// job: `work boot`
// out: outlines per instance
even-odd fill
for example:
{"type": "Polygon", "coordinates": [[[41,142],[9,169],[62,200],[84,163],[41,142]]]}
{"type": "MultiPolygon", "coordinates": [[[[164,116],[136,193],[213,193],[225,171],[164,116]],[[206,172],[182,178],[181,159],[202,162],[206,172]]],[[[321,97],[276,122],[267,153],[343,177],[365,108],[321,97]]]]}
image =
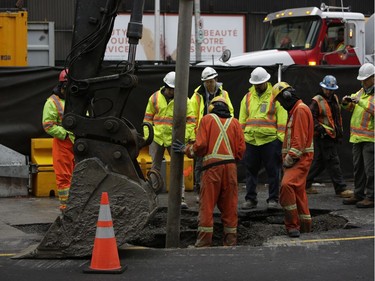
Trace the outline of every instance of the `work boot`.
{"type": "Polygon", "coordinates": [[[241,209],[252,209],[257,207],[257,202],[253,200],[245,200],[247,201],[241,204],[241,209]]]}
{"type": "Polygon", "coordinates": [[[181,203],[181,209],[189,209],[188,205],[186,204],[188,203],[186,203],[184,198],[182,198],[181,203]]]}
{"type": "Polygon", "coordinates": [[[308,187],[310,188],[306,188],[306,193],[309,194],[318,194],[318,190],[313,187],[308,187]]]}
{"type": "Polygon", "coordinates": [[[269,210],[273,210],[278,209],[278,203],[274,200],[269,200],[267,204],[267,209],[269,210]]]}
{"type": "Polygon", "coordinates": [[[363,200],[356,197],[355,196],[354,194],[353,196],[352,196],[349,198],[344,199],[343,202],[344,205],[354,205],[359,202],[363,200]]]}
{"type": "Polygon", "coordinates": [[[353,196],[354,192],[351,190],[343,190],[345,191],[337,192],[336,195],[342,198],[349,198],[353,196]]]}
{"type": "Polygon", "coordinates": [[[237,240],[237,235],[234,233],[226,233],[228,234],[224,234],[223,246],[236,246],[237,240]]]}
{"type": "Polygon", "coordinates": [[[288,230],[288,236],[292,238],[296,238],[300,237],[300,231],[297,229],[292,229],[288,230]]]}
{"type": "Polygon", "coordinates": [[[365,198],[365,199],[356,203],[356,207],[359,208],[374,208],[374,200],[369,198],[365,198]]]}

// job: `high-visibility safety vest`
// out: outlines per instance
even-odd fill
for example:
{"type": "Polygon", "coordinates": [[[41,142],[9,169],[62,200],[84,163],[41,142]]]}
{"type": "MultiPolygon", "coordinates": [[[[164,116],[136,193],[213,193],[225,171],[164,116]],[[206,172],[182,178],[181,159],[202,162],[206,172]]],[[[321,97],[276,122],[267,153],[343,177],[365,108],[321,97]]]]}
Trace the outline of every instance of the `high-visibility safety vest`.
{"type": "MultiPolygon", "coordinates": [[[[162,93],[163,87],[160,90],[151,95],[148,101],[143,122],[148,122],[153,126],[154,132],[154,140],[158,145],[162,146],[167,147],[171,146],[172,140],[173,111],[174,109],[174,99],[171,99],[168,103],[165,97],[162,93]]],[[[187,100],[186,122],[185,137],[185,142],[189,141],[195,126],[195,120],[191,108],[190,103],[188,98],[187,100]]],[[[144,132],[144,136],[147,140],[149,133],[147,128],[145,126],[144,132]]]]}
{"type": "Polygon", "coordinates": [[[363,88],[357,92],[351,95],[351,98],[359,98],[358,104],[350,103],[346,105],[342,105],[344,109],[352,112],[352,115],[350,123],[350,138],[349,142],[353,143],[368,142],[374,142],[374,92],[367,94],[365,93],[363,88]]]}
{"type": "MultiPolygon", "coordinates": [[[[319,110],[318,122],[322,125],[326,132],[331,138],[335,138],[336,136],[336,131],[335,124],[331,109],[326,99],[320,95],[317,95],[312,99],[316,101],[318,106],[319,110]]],[[[334,98],[338,108],[340,111],[340,106],[337,95],[333,94],[333,98],[334,98]]],[[[336,128],[342,131],[342,121],[341,114],[339,114],[339,122],[340,128],[336,128]]]]}
{"type": "Polygon", "coordinates": [[[62,121],[64,112],[65,100],[58,97],[57,95],[53,94],[47,100],[45,104],[43,109],[42,124],[44,131],[53,137],[61,140],[65,140],[66,134],[68,134],[71,141],[74,142],[74,136],[72,132],[66,130],[62,125],[62,121]]]}
{"type": "Polygon", "coordinates": [[[291,111],[289,119],[287,125],[282,151],[283,155],[289,154],[292,158],[297,159],[301,158],[305,153],[314,153],[313,136],[314,134],[312,116],[311,117],[311,128],[307,128],[309,127],[309,120],[306,114],[299,116],[295,117],[294,113],[299,109],[303,111],[307,112],[311,115],[310,108],[300,100],[299,100],[291,111]],[[310,129],[311,129],[311,132],[305,132],[310,129]],[[305,109],[301,108],[305,106],[305,109]]]}
{"type": "Polygon", "coordinates": [[[193,144],[187,144],[186,155],[190,158],[198,156],[203,158],[203,169],[207,169],[214,166],[229,163],[233,163],[242,159],[244,153],[246,148],[243,133],[240,125],[237,119],[233,117],[227,118],[219,118],[216,114],[212,113],[204,116],[199,127],[196,140],[193,144]]]}
{"type": "Polygon", "coordinates": [[[274,99],[272,95],[272,87],[271,83],[267,83],[267,90],[260,96],[257,94],[254,85],[249,90],[249,91],[243,98],[240,105],[239,121],[242,127],[245,137],[245,141],[250,144],[258,146],[266,144],[278,139],[283,143],[285,132],[285,126],[288,115],[286,110],[281,106],[279,102],[274,99]]]}
{"type": "MultiPolygon", "coordinates": [[[[190,99],[191,106],[193,111],[196,122],[195,132],[195,134],[197,130],[201,120],[208,112],[204,112],[205,106],[204,101],[203,94],[206,94],[204,86],[200,85],[195,89],[193,94],[191,98],[190,99]]],[[[220,96],[221,96],[226,99],[231,116],[234,116],[234,109],[230,99],[227,91],[223,89],[222,85],[218,87],[218,91],[215,93],[215,97],[220,96]]],[[[208,108],[209,102],[206,107],[208,111],[208,108]]]]}
{"type": "MultiPolygon", "coordinates": [[[[215,114],[211,114],[212,118],[213,117],[217,124],[220,130],[220,134],[219,134],[213,147],[213,149],[211,153],[204,156],[203,158],[203,162],[207,161],[211,159],[229,160],[233,160],[234,163],[235,159],[235,158],[233,154],[228,136],[226,132],[233,118],[228,118],[226,119],[224,124],[222,124],[219,117],[215,114]],[[219,153],[219,149],[223,144],[225,148],[224,151],[228,152],[225,154],[219,153]]],[[[223,151],[223,149],[220,150],[223,151]]]]}

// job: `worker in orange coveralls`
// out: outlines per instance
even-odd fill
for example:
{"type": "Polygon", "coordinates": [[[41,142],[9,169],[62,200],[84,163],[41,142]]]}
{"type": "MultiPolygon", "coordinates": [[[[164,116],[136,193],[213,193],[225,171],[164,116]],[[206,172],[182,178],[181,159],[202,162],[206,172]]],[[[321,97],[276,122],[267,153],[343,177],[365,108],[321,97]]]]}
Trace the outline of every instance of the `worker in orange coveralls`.
{"type": "Polygon", "coordinates": [[[45,103],[43,111],[42,124],[45,131],[53,137],[53,141],[52,152],[54,172],[55,172],[58,195],[60,203],[60,210],[63,211],[66,207],[66,203],[68,199],[74,165],[74,157],[73,148],[74,138],[73,134],[65,129],[62,125],[62,120],[64,111],[65,99],[65,91],[67,83],[67,76],[68,70],[64,70],[60,72],[59,80],[59,84],[54,88],[53,93],[47,100],[45,103]]]}
{"type": "Polygon", "coordinates": [[[186,146],[178,140],[173,143],[172,147],[176,153],[184,153],[190,158],[197,156],[203,157],[202,176],[200,194],[199,219],[198,236],[194,247],[208,247],[212,245],[213,229],[213,213],[216,203],[221,213],[221,218],[224,228],[224,233],[223,246],[234,246],[237,242],[237,230],[238,218],[237,214],[238,196],[237,168],[236,163],[242,158],[246,148],[243,133],[239,121],[231,116],[227,101],[222,97],[215,97],[211,102],[209,109],[209,113],[203,117],[197,132],[195,143],[186,146]]]}
{"type": "Polygon", "coordinates": [[[280,204],[283,208],[285,212],[285,216],[284,221],[288,235],[291,237],[299,237],[301,232],[311,232],[311,217],[308,206],[308,202],[305,188],[306,184],[306,180],[313,158],[313,147],[314,125],[312,114],[309,108],[296,94],[294,89],[287,82],[279,82],[273,86],[273,94],[276,99],[288,112],[288,118],[282,150],[284,173],[281,184],[280,195],[280,204]]]}

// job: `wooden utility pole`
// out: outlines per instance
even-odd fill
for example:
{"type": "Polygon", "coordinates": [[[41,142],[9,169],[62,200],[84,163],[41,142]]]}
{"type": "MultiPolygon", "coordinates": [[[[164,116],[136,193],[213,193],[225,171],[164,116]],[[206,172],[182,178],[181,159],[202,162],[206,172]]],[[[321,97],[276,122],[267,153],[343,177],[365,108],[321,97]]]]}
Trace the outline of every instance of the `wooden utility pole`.
{"type": "MultiPolygon", "coordinates": [[[[185,142],[186,112],[188,92],[189,74],[190,46],[190,41],[192,25],[193,1],[189,0],[179,0],[179,14],[177,44],[176,74],[174,102],[172,141],[179,140],[185,142]]],[[[170,185],[168,197],[168,213],[167,220],[166,243],[166,248],[174,248],[179,247],[180,233],[181,196],[181,190],[183,178],[183,163],[184,155],[172,152],[171,158],[170,181],[170,185]]]]}

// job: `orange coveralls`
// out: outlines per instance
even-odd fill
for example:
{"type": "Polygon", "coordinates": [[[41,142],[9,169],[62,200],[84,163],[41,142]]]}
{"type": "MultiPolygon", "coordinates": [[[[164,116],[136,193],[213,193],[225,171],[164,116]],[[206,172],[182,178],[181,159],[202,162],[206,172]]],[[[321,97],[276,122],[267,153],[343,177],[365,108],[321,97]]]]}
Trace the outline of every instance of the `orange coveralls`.
{"type": "Polygon", "coordinates": [[[237,237],[237,230],[238,218],[237,214],[238,196],[237,167],[235,162],[241,160],[246,148],[243,132],[237,119],[232,117],[228,118],[220,118],[215,114],[207,114],[202,119],[196,135],[196,142],[187,146],[186,154],[191,158],[195,156],[203,157],[203,170],[201,182],[200,197],[198,237],[195,246],[200,247],[210,246],[212,243],[214,220],[213,222],[213,213],[216,203],[221,213],[221,218],[224,229],[224,246],[231,246],[236,245],[237,237]]]}
{"type": "Polygon", "coordinates": [[[285,216],[284,221],[287,232],[291,229],[296,229],[302,232],[311,232],[311,218],[308,206],[308,202],[305,188],[306,180],[313,158],[313,147],[314,125],[312,115],[309,107],[299,100],[290,111],[286,129],[282,152],[284,160],[287,154],[297,161],[292,167],[284,169],[284,175],[281,182],[280,199],[280,205],[285,209],[285,216]]]}
{"type": "Polygon", "coordinates": [[[47,100],[44,106],[42,121],[43,127],[46,132],[53,137],[52,155],[54,171],[56,176],[56,182],[59,200],[60,202],[60,209],[64,211],[68,199],[72,175],[74,168],[74,157],[73,146],[74,138],[73,134],[67,131],[62,125],[62,121],[64,110],[65,100],[60,98],[56,95],[51,95],[47,100]]]}

